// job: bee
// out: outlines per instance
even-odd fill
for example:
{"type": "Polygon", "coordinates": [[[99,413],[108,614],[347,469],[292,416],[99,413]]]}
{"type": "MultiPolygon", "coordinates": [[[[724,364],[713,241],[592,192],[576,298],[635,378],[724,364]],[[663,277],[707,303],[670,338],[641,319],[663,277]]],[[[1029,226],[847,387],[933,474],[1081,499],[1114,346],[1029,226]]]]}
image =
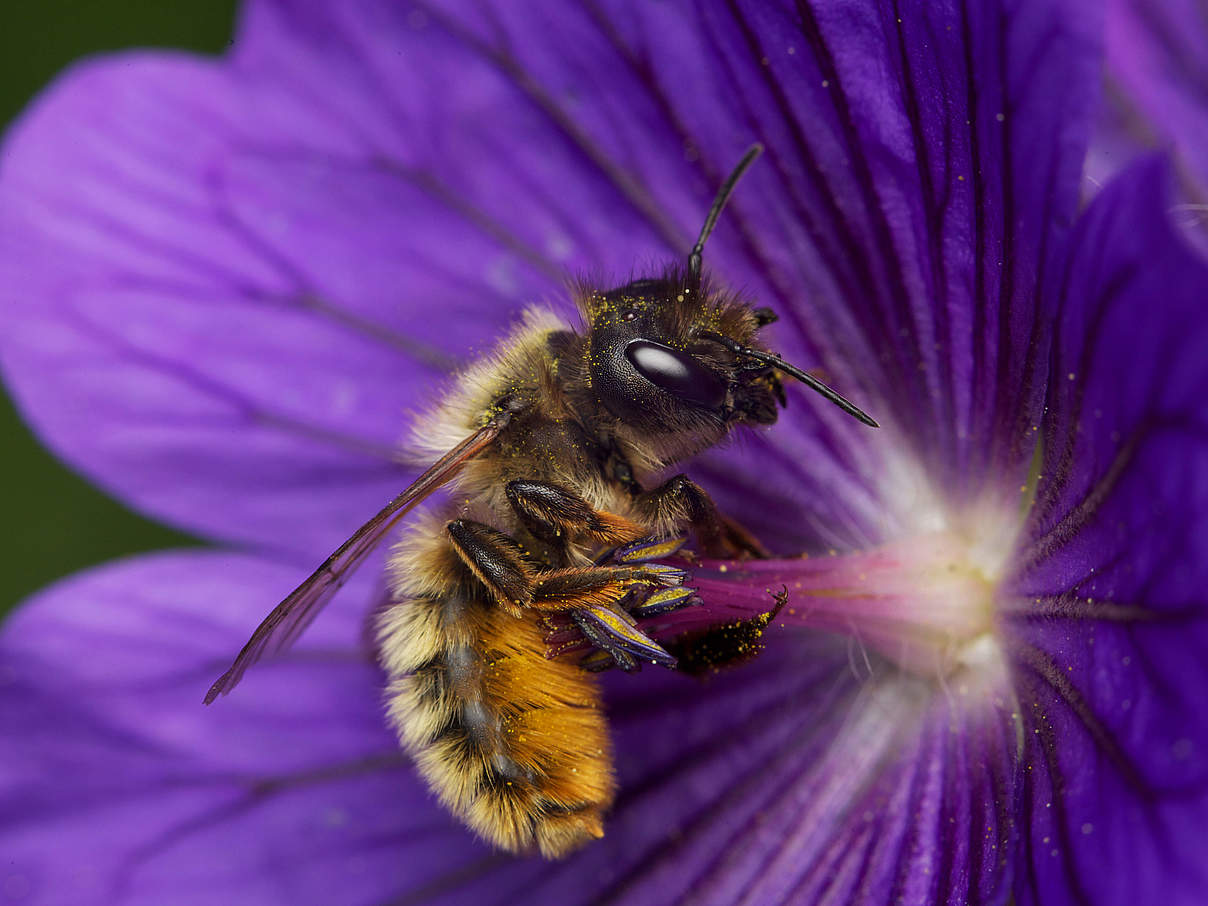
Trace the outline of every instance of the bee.
{"type": "Polygon", "coordinates": [[[451,390],[415,430],[416,443],[440,457],[271,612],[205,698],[207,704],[232,690],[252,663],[291,644],[369,552],[418,504],[443,485],[456,489],[455,503],[412,524],[390,556],[391,600],[375,620],[379,659],[387,678],[387,711],[402,745],[439,801],[482,837],[505,851],[562,857],[604,833],[604,818],[616,794],[609,735],[595,670],[610,665],[633,671],[642,661],[673,668],[677,660],[639,628],[638,620],[695,603],[683,571],[663,563],[691,531],[709,556],[760,552],[756,540],[720,514],[708,494],[683,473],[656,484],[664,469],[718,443],[739,425],[772,425],[786,400],[779,375],[797,378],[869,426],[877,423],[834,390],[768,351],[756,337],[776,316],[710,284],[702,275],[703,248],[739,179],[763,149],[753,146],[721,186],[685,265],[605,291],[581,286],[577,299],[586,329],[578,332],[550,313],[532,309],[495,351],[457,377],[451,390]],[[567,618],[594,648],[582,662],[549,655],[548,616],[567,618]]]}

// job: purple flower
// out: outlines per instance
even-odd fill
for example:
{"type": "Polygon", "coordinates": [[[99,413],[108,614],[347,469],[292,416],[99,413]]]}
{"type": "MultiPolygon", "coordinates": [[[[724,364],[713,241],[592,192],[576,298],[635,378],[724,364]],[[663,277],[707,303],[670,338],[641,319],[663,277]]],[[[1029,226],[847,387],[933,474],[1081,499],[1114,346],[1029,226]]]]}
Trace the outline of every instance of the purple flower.
{"type": "Polygon", "coordinates": [[[219,62],[152,53],[86,63],[65,75],[8,135],[0,170],[0,362],[25,415],[57,454],[142,511],[211,538],[220,549],[133,559],[65,581],[19,608],[0,637],[0,898],[33,903],[835,903],[1200,904],[1207,898],[1208,746],[1205,588],[1208,584],[1208,268],[1169,223],[1165,164],[1138,160],[1078,212],[1080,172],[1098,101],[1100,27],[1086,9],[1040,0],[958,4],[843,3],[309,4],[252,2],[231,55],[219,62]],[[381,570],[365,568],[288,655],[258,666],[229,700],[205,710],[199,698],[266,611],[413,474],[394,454],[414,409],[536,299],[568,312],[565,275],[592,271],[612,283],[685,252],[719,181],[753,140],[768,150],[742,184],[708,248],[707,267],[782,316],[770,339],[787,360],[818,369],[886,426],[876,433],[799,394],[776,426],[691,465],[722,505],[784,560],[702,564],[694,579],[716,612],[759,613],[783,587],[791,594],[758,659],[703,683],[662,670],[608,678],[621,793],[604,839],[561,863],[493,854],[436,805],[406,763],[382,717],[380,678],[366,653],[362,625],[381,570]]]}
{"type": "Polygon", "coordinates": [[[1107,69],[1119,130],[1137,142],[1173,147],[1183,166],[1192,197],[1188,207],[1179,209],[1195,224],[1206,222],[1205,194],[1208,190],[1208,8],[1194,0],[1165,0],[1161,3],[1149,3],[1144,0],[1110,0],[1106,22],[1107,69]]]}

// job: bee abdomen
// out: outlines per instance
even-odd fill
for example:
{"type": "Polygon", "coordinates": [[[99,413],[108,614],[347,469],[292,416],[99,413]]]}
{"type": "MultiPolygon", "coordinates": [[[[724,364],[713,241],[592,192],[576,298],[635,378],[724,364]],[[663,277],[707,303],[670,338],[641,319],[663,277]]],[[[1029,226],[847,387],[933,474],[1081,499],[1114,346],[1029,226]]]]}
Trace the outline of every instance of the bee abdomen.
{"type": "Polygon", "coordinates": [[[537,850],[550,857],[561,856],[602,833],[602,815],[613,800],[614,788],[606,726],[592,679],[573,665],[545,659],[544,635],[534,620],[517,619],[484,600],[460,598],[451,590],[447,595],[427,597],[397,604],[383,622],[380,637],[383,664],[391,676],[388,710],[405,748],[411,753],[422,776],[444,804],[484,838],[502,848],[519,853],[537,850]]]}

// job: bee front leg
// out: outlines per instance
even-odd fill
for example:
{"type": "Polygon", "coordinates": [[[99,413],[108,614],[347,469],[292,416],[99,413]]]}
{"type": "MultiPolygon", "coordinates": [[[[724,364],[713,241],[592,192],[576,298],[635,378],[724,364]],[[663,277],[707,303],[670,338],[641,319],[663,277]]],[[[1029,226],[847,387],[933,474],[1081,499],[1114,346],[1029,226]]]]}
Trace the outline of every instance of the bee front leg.
{"type": "Polygon", "coordinates": [[[708,493],[683,473],[670,479],[655,489],[645,492],[638,497],[637,503],[651,521],[661,525],[691,526],[702,549],[707,556],[730,558],[742,556],[765,558],[770,555],[756,538],[736,523],[722,516],[708,493]]]}
{"type": "Polygon", "coordinates": [[[463,519],[450,522],[446,528],[457,554],[500,606],[518,615],[525,607],[554,612],[582,608],[617,606],[635,587],[656,588],[674,588],[681,585],[684,577],[683,570],[655,564],[626,564],[545,569],[535,569],[518,543],[506,534],[483,523],[463,519]]]}
{"type": "MultiPolygon", "coordinates": [[[[574,492],[559,486],[535,480],[514,480],[507,485],[506,494],[513,509],[524,524],[535,536],[548,543],[559,540],[588,538],[608,545],[627,545],[611,554],[615,562],[624,565],[642,564],[674,555],[685,541],[684,537],[650,538],[646,527],[614,514],[596,510],[574,492]]],[[[693,591],[683,588],[665,588],[635,602],[625,609],[636,616],[649,616],[668,612],[688,602],[693,591]]],[[[682,570],[650,563],[645,569],[666,573],[668,577],[682,578],[682,570]]]]}

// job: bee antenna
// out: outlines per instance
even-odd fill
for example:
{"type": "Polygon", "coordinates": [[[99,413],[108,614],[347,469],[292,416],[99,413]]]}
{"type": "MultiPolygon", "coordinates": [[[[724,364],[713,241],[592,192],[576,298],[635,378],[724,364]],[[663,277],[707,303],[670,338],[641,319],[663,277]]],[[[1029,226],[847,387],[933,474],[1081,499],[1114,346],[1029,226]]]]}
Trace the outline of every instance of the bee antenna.
{"type": "Polygon", "coordinates": [[[693,282],[699,282],[702,270],[703,248],[713,230],[723,209],[741,177],[764,150],[761,144],[756,143],[749,147],[743,157],[724,182],[714,199],[698,238],[688,258],[688,272],[693,282]]]}
{"type": "Polygon", "coordinates": [[[702,331],[699,336],[717,341],[739,356],[753,359],[792,376],[820,394],[844,411],[866,425],[876,428],[880,425],[862,410],[824,383],[796,367],[784,361],[778,356],[744,346],[729,338],[710,331],[702,331]]]}

